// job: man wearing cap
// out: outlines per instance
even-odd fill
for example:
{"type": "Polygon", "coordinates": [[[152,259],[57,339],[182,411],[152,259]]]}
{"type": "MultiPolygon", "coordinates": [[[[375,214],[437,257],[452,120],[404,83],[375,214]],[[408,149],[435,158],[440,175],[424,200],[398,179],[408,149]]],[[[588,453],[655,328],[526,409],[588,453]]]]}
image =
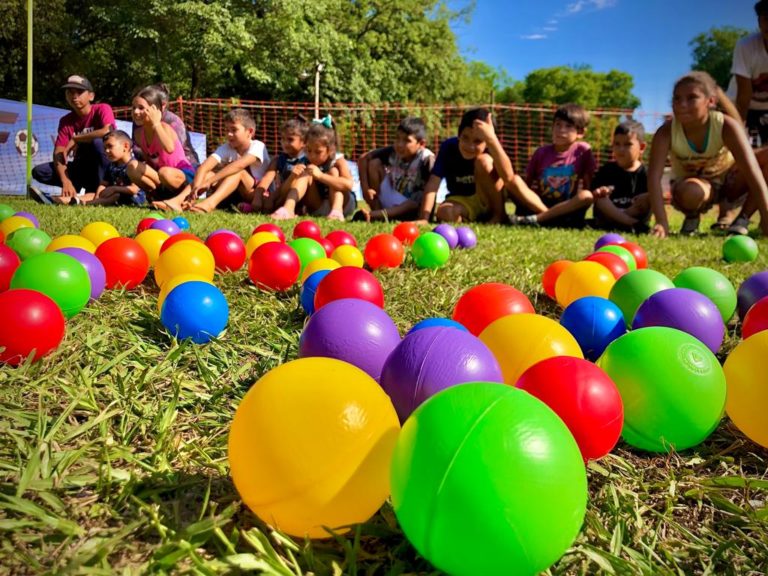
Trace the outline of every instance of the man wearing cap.
{"type": "MultiPolygon", "coordinates": [[[[115,120],[112,108],[106,103],[93,103],[95,95],[91,84],[88,79],[78,75],[71,75],[62,87],[65,91],[66,100],[72,111],[60,119],[52,162],[35,166],[32,173],[33,179],[45,184],[62,187],[62,197],[72,197],[82,190],[89,192],[95,192],[103,178],[105,170],[109,163],[104,151],[102,137],[115,128],[115,120]],[[68,163],[70,153],[74,153],[73,159],[68,163]]],[[[48,199],[33,187],[29,190],[32,198],[45,203],[48,199]]]]}

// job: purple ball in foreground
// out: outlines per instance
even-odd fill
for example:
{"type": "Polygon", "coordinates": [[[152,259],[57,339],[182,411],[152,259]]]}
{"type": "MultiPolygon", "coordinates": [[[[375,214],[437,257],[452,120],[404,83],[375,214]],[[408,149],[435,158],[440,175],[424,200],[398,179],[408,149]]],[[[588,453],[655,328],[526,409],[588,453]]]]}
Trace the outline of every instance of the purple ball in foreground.
{"type": "Polygon", "coordinates": [[[150,229],[155,229],[160,230],[166,233],[170,236],[172,236],[180,232],[180,228],[176,223],[171,220],[165,219],[159,219],[150,225],[150,229]]]}
{"type": "MultiPolygon", "coordinates": [[[[653,294],[644,301],[637,310],[632,325],[633,329],[645,328],[655,326],[669,327],[688,333],[703,343],[715,354],[720,350],[725,334],[725,326],[718,308],[710,299],[698,292],[684,288],[671,288],[653,294]]],[[[663,347],[663,342],[658,344],[663,347]]]]}
{"type": "Polygon", "coordinates": [[[448,327],[429,327],[409,334],[394,350],[387,359],[381,374],[380,384],[390,397],[401,421],[405,421],[416,408],[429,398],[442,390],[458,384],[478,381],[503,383],[503,378],[499,364],[493,354],[482,341],[471,333],[448,327]]]}
{"type": "Polygon", "coordinates": [[[26,218],[32,222],[34,224],[35,228],[39,228],[39,221],[35,215],[29,212],[25,211],[19,211],[13,215],[18,216],[26,218]]]}
{"type": "Polygon", "coordinates": [[[106,273],[104,267],[99,259],[93,254],[80,248],[72,247],[62,248],[56,251],[69,255],[79,261],[86,270],[89,276],[91,285],[90,301],[95,301],[104,291],[106,284],[106,273]]]}
{"type": "Polygon", "coordinates": [[[759,300],[765,296],[768,296],[768,271],[762,271],[751,276],[740,285],[737,292],[737,307],[739,316],[743,321],[749,309],[759,300]]]}
{"type": "Polygon", "coordinates": [[[384,364],[389,355],[401,341],[397,327],[385,311],[372,303],[359,299],[347,298],[330,302],[316,311],[310,318],[301,335],[299,345],[299,357],[326,357],[338,359],[357,366],[378,381],[384,364]]]}
{"type": "Polygon", "coordinates": [[[238,236],[237,233],[232,230],[228,229],[217,229],[210,233],[206,238],[206,240],[217,234],[226,233],[232,234],[238,236]]]}
{"type": "Polygon", "coordinates": [[[611,244],[618,244],[626,241],[624,237],[619,234],[615,233],[608,233],[601,236],[595,243],[594,247],[594,251],[596,251],[600,248],[606,245],[611,244]]]}
{"type": "Polygon", "coordinates": [[[477,237],[475,232],[470,228],[466,226],[463,226],[456,229],[458,236],[458,247],[465,249],[469,249],[475,247],[477,243],[477,237]]]}
{"type": "Polygon", "coordinates": [[[457,247],[459,243],[459,236],[457,231],[455,227],[449,224],[443,223],[435,227],[433,231],[443,237],[447,241],[450,248],[453,249],[457,247]]]}

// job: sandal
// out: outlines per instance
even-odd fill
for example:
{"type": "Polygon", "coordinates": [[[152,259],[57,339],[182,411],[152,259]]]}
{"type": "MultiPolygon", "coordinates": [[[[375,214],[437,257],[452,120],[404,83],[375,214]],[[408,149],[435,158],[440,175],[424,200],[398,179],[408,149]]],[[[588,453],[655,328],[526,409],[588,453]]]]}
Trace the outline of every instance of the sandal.
{"type": "Polygon", "coordinates": [[[271,218],[275,220],[285,220],[292,219],[296,218],[296,215],[290,212],[283,206],[282,206],[271,214],[271,218]]]}

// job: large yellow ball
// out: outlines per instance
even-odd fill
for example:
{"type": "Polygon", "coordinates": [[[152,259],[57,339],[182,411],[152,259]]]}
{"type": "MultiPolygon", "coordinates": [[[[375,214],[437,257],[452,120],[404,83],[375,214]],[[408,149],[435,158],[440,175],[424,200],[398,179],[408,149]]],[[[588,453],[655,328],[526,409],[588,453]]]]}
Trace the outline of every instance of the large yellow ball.
{"type": "Polygon", "coordinates": [[[263,244],[271,242],[280,242],[280,240],[274,233],[263,231],[253,234],[246,243],[246,257],[248,261],[252,254],[257,248],[263,244]]]}
{"type": "Polygon", "coordinates": [[[596,296],[608,299],[611,289],[615,283],[615,278],[605,266],[593,261],[578,261],[568,266],[561,272],[555,284],[556,301],[565,308],[574,301],[587,296],[596,296]]]}
{"type": "Polygon", "coordinates": [[[725,411],[738,429],[753,441],[764,447],[768,447],[768,418],[765,411],[768,406],[768,379],[763,362],[768,355],[768,331],[763,331],[754,334],[737,345],[727,358],[723,366],[726,380],[727,391],[725,411]]]}
{"type": "Polygon", "coordinates": [[[34,222],[22,216],[17,216],[13,215],[4,219],[0,223],[0,232],[2,232],[7,239],[12,233],[21,228],[35,228],[34,222]]]}
{"type": "Polygon", "coordinates": [[[108,223],[100,221],[88,223],[80,232],[80,235],[87,239],[91,242],[98,248],[99,245],[107,240],[119,237],[120,235],[116,228],[112,225],[108,223]]]}
{"type": "Polygon", "coordinates": [[[319,258],[319,259],[311,261],[304,269],[301,275],[300,282],[303,283],[315,272],[322,270],[332,270],[341,267],[341,264],[335,260],[328,258],[319,258]]]}
{"type": "Polygon", "coordinates": [[[213,280],[215,269],[215,260],[209,248],[203,243],[190,240],[184,240],[174,244],[160,255],[155,265],[154,277],[158,286],[162,287],[166,281],[180,274],[195,274],[203,277],[209,281],[213,280]]]}
{"type": "Polygon", "coordinates": [[[229,438],[229,461],[234,484],[247,506],[264,521],[293,536],[319,538],[331,536],[323,527],[347,531],[344,526],[367,521],[386,500],[390,491],[390,461],[400,428],[398,418],[389,398],[377,382],[360,369],[336,359],[313,357],[292,361],[273,369],[256,382],[241,401],[233,420],[229,438]]]}
{"type": "Polygon", "coordinates": [[[154,266],[156,263],[160,255],[160,250],[163,244],[170,236],[164,231],[157,229],[146,229],[137,235],[135,239],[142,247],[145,251],[149,259],[150,266],[154,266]]]}
{"type": "Polygon", "coordinates": [[[54,238],[46,248],[46,252],[51,252],[66,248],[80,248],[92,254],[95,253],[96,247],[91,241],[84,237],[79,235],[66,234],[54,238]]]}
{"type": "Polygon", "coordinates": [[[331,256],[333,260],[337,261],[342,266],[349,266],[361,268],[364,266],[364,257],[361,251],[357,247],[349,245],[340,245],[333,251],[331,256]]]}

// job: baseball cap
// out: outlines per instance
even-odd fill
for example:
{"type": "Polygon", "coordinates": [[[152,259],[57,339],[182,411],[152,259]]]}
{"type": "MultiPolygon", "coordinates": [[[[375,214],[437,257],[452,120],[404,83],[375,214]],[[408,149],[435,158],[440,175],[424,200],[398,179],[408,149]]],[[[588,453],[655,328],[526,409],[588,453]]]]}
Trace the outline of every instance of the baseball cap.
{"type": "Polygon", "coordinates": [[[93,87],[88,79],[82,76],[78,75],[70,75],[67,79],[65,84],[61,88],[63,89],[72,88],[84,90],[93,92],[93,87]]]}

